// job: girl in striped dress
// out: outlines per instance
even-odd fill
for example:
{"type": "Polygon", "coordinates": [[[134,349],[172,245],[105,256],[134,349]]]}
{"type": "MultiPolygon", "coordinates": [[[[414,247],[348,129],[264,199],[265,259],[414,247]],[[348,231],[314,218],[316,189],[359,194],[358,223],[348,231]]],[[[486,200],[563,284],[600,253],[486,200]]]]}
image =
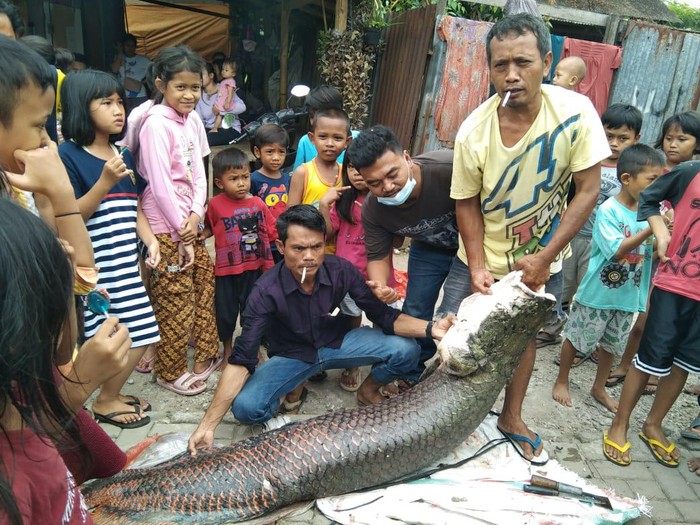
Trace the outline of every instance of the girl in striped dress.
{"type": "MultiPolygon", "coordinates": [[[[160,337],[154,313],[139,274],[137,246],[137,234],[148,249],[147,265],[154,268],[160,260],[159,244],[140,210],[138,195],[143,185],[134,169],[133,160],[127,149],[119,150],[114,144],[124,133],[126,118],[123,101],[123,89],[113,76],[103,72],[89,70],[71,74],[64,82],[62,89],[63,103],[63,134],[66,141],[59,148],[59,153],[67,170],[93,245],[96,266],[100,269],[98,287],[106,290],[111,300],[109,312],[128,328],[133,348],[128,355],[129,364],[122,371],[103,384],[92,406],[93,414],[98,421],[124,428],[136,428],[148,424],[151,419],[143,413],[151,409],[147,402],[134,396],[120,394],[122,387],[148,347],[158,342],[160,337]]],[[[84,308],[85,337],[92,337],[106,317],[84,308]]]]}

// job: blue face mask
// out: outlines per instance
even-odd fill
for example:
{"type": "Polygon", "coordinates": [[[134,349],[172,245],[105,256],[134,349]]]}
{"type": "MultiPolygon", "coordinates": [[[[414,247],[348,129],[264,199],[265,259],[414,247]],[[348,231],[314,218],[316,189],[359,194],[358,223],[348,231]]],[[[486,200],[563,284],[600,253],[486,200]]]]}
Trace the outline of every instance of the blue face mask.
{"type": "Polygon", "coordinates": [[[417,183],[415,178],[411,177],[407,181],[403,188],[397,193],[391,197],[377,197],[377,201],[382,204],[392,206],[399,206],[405,203],[411,194],[417,183]]]}

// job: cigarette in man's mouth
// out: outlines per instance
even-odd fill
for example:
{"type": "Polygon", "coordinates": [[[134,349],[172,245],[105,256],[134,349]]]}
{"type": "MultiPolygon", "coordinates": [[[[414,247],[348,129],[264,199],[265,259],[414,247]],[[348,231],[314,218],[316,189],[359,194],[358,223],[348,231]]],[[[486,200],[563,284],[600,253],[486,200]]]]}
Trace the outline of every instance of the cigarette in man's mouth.
{"type": "Polygon", "coordinates": [[[304,267],[302,271],[301,278],[301,279],[300,283],[303,284],[305,280],[306,275],[307,267],[304,267]]]}
{"type": "Polygon", "coordinates": [[[505,95],[502,102],[501,107],[506,107],[507,104],[509,100],[511,93],[511,91],[506,91],[505,95]]]}

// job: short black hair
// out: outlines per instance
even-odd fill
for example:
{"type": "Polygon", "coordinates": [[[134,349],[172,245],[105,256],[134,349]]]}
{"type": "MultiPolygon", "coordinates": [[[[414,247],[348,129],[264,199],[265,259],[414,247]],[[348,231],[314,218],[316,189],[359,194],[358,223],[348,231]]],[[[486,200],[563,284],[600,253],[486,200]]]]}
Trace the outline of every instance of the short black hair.
{"type": "Polygon", "coordinates": [[[288,208],[277,218],[276,225],[279,239],[282,244],[286,243],[289,225],[298,225],[311,230],[322,233],[325,238],[326,226],[324,218],[320,211],[310,204],[298,204],[288,208]]]}
{"type": "Polygon", "coordinates": [[[377,125],[363,131],[351,141],[346,153],[346,157],[351,165],[358,170],[372,165],[383,155],[389,150],[399,155],[403,154],[403,149],[396,136],[390,128],[381,125],[377,125]]]}
{"type": "Polygon", "coordinates": [[[203,69],[203,73],[206,68],[207,74],[214,75],[215,75],[215,71],[213,66],[212,63],[208,62],[205,62],[203,69]]]}
{"type": "Polygon", "coordinates": [[[344,110],[336,108],[325,108],[321,109],[315,113],[314,120],[312,128],[314,132],[321,118],[323,117],[336,120],[343,120],[345,124],[346,131],[346,135],[349,137],[351,134],[351,125],[350,120],[348,114],[344,110]]]}
{"type": "Polygon", "coordinates": [[[303,104],[313,113],[319,110],[328,108],[343,109],[343,96],[337,88],[329,85],[322,85],[311,90],[306,96],[303,104]]]}
{"type": "MultiPolygon", "coordinates": [[[[62,134],[66,140],[72,140],[80,146],[87,146],[93,143],[95,139],[95,129],[89,106],[93,100],[109,97],[116,93],[121,99],[125,100],[124,88],[113,75],[98,70],[85,70],[72,73],[66,76],[61,89],[61,98],[63,111],[62,118],[62,134]]],[[[120,134],[110,136],[110,142],[114,142],[122,138],[126,131],[126,124],[120,134]]]]}
{"type": "Polygon", "coordinates": [[[155,98],[154,95],[162,95],[157,89],[155,83],[156,78],[155,71],[155,64],[152,62],[147,66],[145,75],[143,79],[143,83],[150,98],[155,98]]]}
{"type": "Polygon", "coordinates": [[[18,38],[23,36],[25,28],[24,23],[16,6],[11,2],[4,0],[0,0],[0,13],[5,14],[9,20],[16,37],[18,38]]]}
{"type": "Polygon", "coordinates": [[[128,41],[134,42],[132,43],[137,44],[137,40],[136,36],[130,33],[125,33],[121,40],[122,45],[128,41]]]}
{"type": "Polygon", "coordinates": [[[7,128],[12,125],[15,109],[22,90],[33,84],[44,93],[49,87],[53,88],[54,76],[49,64],[30,48],[3,35],[0,35],[0,80],[0,123],[7,128]]]}
{"type": "Polygon", "coordinates": [[[225,65],[229,65],[237,69],[239,64],[238,65],[238,61],[235,58],[231,57],[225,57],[221,63],[221,68],[225,65]]]}
{"type": "Polygon", "coordinates": [[[69,71],[70,66],[75,60],[75,56],[73,52],[65,48],[60,47],[55,49],[55,63],[56,67],[65,73],[69,71]]]}
{"type": "Polygon", "coordinates": [[[643,122],[643,116],[640,110],[629,104],[616,103],[611,105],[606,109],[601,118],[603,126],[613,129],[618,129],[625,126],[634,131],[636,135],[640,134],[643,122]]]}
{"type": "Polygon", "coordinates": [[[625,149],[621,154],[617,163],[617,176],[620,181],[623,173],[627,173],[632,177],[636,177],[644,168],[648,167],[657,166],[663,167],[666,165],[664,155],[658,150],[645,144],[635,144],[625,149]]]}
{"type": "Polygon", "coordinates": [[[551,36],[542,18],[526,13],[519,13],[509,16],[507,16],[496,22],[490,30],[486,38],[486,45],[487,61],[490,66],[491,62],[491,51],[490,44],[493,39],[503,40],[505,37],[513,35],[520,36],[531,33],[536,37],[538,49],[543,60],[547,53],[551,51],[551,36]]]}
{"type": "Polygon", "coordinates": [[[260,126],[255,132],[251,144],[251,150],[255,147],[261,148],[265,145],[270,144],[280,145],[286,149],[289,145],[289,136],[286,130],[277,124],[271,123],[267,123],[260,126]]]}
{"type": "Polygon", "coordinates": [[[670,128],[675,127],[679,128],[686,134],[694,136],[696,140],[696,153],[700,151],[700,113],[693,111],[688,111],[676,114],[669,118],[663,123],[661,133],[655,146],[658,148],[663,148],[663,141],[670,128]]]}
{"type": "Polygon", "coordinates": [[[20,38],[20,42],[26,45],[35,51],[50,65],[55,65],[56,61],[56,55],[53,46],[46,38],[36,35],[27,35],[20,38]]]}
{"type": "Polygon", "coordinates": [[[212,161],[213,173],[214,178],[219,179],[230,169],[249,169],[249,163],[247,155],[242,151],[234,147],[230,147],[221,151],[215,155],[212,161]]]}

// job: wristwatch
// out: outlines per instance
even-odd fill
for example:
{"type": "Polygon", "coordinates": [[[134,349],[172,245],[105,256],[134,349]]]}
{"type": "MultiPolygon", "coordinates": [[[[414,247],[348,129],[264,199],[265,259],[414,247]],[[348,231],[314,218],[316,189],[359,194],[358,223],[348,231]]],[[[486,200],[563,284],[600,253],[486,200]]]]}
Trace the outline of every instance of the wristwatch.
{"type": "Polygon", "coordinates": [[[434,323],[432,320],[427,322],[429,323],[426,325],[425,334],[426,338],[434,339],[433,338],[432,334],[432,330],[434,323]]]}

